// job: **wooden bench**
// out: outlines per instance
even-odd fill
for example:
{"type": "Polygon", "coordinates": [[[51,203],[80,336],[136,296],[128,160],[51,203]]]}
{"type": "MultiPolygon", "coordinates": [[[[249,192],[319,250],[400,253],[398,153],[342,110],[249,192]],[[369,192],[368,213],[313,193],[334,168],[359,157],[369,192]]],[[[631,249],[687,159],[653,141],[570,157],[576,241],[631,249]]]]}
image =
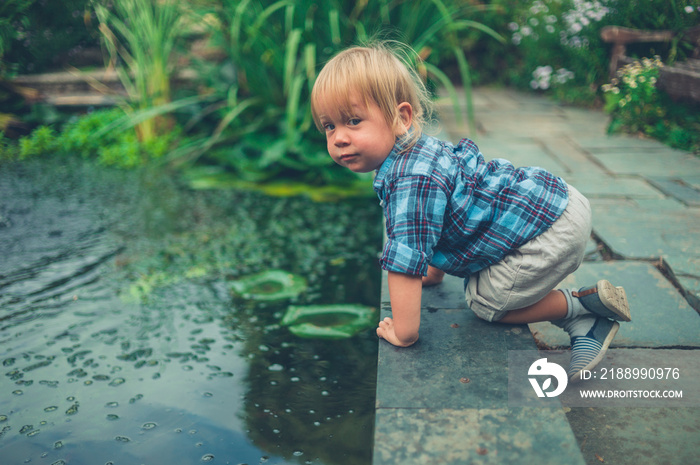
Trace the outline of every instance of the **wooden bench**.
{"type": "MultiPolygon", "coordinates": [[[[693,55],[685,61],[673,63],[672,65],[661,68],[656,86],[661,89],[677,100],[685,100],[690,99],[700,103],[700,25],[685,31],[682,35],[682,39],[695,45],[693,55]]],[[[638,43],[661,43],[673,41],[678,35],[672,31],[654,31],[642,30],[613,26],[609,26],[602,29],[601,36],[604,41],[613,44],[610,63],[610,76],[614,77],[618,69],[635,61],[626,56],[626,49],[629,44],[638,43]]]]}

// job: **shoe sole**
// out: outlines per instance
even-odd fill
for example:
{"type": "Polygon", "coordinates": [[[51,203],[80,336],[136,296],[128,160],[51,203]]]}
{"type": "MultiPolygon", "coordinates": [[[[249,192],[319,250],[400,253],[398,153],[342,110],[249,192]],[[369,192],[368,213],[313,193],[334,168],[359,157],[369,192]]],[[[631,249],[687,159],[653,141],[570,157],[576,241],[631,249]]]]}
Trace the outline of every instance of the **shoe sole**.
{"type": "Polygon", "coordinates": [[[575,383],[580,381],[581,373],[586,370],[590,370],[594,368],[601,361],[615,336],[619,328],[619,323],[613,321],[613,325],[610,330],[608,334],[603,342],[602,347],[598,355],[587,365],[582,369],[573,375],[569,380],[570,383],[575,383]]]}
{"type": "Polygon", "coordinates": [[[622,287],[614,287],[608,280],[600,280],[596,285],[600,301],[608,309],[616,315],[623,321],[627,322],[631,321],[629,305],[626,295],[626,293],[622,287]]]}

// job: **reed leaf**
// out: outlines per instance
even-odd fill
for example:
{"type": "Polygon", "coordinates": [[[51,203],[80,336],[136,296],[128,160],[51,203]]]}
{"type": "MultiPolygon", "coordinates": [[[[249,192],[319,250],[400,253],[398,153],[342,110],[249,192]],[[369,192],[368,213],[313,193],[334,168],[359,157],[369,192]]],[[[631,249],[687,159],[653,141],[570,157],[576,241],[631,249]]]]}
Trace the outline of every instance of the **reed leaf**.
{"type": "Polygon", "coordinates": [[[456,46],[453,50],[455,55],[462,80],[466,103],[469,132],[472,137],[476,134],[476,128],[474,110],[472,98],[471,85],[471,77],[467,60],[462,49],[456,46]]]}
{"type": "Polygon", "coordinates": [[[178,5],[172,0],[154,2],[150,0],[113,0],[112,10],[108,9],[100,2],[94,0],[93,4],[100,24],[99,28],[104,38],[104,42],[113,63],[117,65],[117,72],[129,96],[128,104],[125,108],[126,114],[138,121],[134,125],[141,141],[149,141],[155,139],[160,133],[169,129],[171,123],[165,113],[156,110],[154,119],[142,117],[148,112],[136,113],[135,109],[144,109],[168,104],[171,100],[170,79],[173,71],[172,56],[175,45],[181,34],[178,25],[181,17],[178,5]]]}
{"type": "Polygon", "coordinates": [[[284,74],[284,81],[283,79],[285,93],[288,93],[296,69],[298,50],[302,35],[302,29],[293,29],[287,38],[285,49],[284,74]]]}
{"type": "Polygon", "coordinates": [[[424,65],[429,74],[436,78],[446,89],[450,98],[453,108],[457,124],[462,124],[463,120],[461,107],[459,101],[457,90],[448,76],[436,66],[429,63],[424,63],[424,65]]]}

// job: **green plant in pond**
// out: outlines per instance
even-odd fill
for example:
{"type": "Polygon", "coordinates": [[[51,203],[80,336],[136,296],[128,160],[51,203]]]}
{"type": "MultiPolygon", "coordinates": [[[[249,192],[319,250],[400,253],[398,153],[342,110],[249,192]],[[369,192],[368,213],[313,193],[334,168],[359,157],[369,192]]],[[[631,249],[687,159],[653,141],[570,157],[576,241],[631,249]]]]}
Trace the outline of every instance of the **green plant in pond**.
{"type": "Polygon", "coordinates": [[[375,308],[359,305],[313,305],[309,306],[290,306],[279,323],[283,326],[287,326],[292,333],[300,337],[320,339],[342,339],[351,337],[360,332],[375,326],[377,322],[377,312],[375,308]]]}
{"type": "Polygon", "coordinates": [[[306,280],[299,276],[280,270],[268,270],[263,272],[241,278],[231,283],[231,289],[236,296],[246,299],[260,301],[276,301],[288,299],[293,299],[306,290],[307,286],[306,280]]]}
{"type": "MultiPolygon", "coordinates": [[[[94,1],[94,8],[100,23],[99,28],[113,64],[130,98],[122,104],[128,115],[134,115],[141,111],[164,106],[171,102],[171,78],[174,67],[174,52],[183,31],[181,27],[181,9],[178,3],[173,0],[156,1],[148,0],[114,0],[110,9],[102,2],[94,1]]],[[[150,142],[168,132],[174,124],[170,117],[161,114],[141,120],[135,125],[139,141],[150,142]]]]}

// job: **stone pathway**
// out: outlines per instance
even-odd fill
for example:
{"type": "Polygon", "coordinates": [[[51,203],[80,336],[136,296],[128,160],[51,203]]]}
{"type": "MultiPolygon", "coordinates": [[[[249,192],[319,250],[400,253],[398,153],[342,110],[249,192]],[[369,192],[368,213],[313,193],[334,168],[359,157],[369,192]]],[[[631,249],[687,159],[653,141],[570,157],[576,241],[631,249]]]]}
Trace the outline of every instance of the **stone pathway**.
{"type": "MultiPolygon", "coordinates": [[[[506,158],[518,166],[540,166],[562,177],[590,199],[593,211],[594,239],[586,263],[563,283],[572,287],[589,286],[602,277],[626,288],[633,314],[633,321],[622,326],[614,343],[615,347],[700,347],[700,225],[700,157],[668,147],[656,141],[621,135],[607,136],[608,116],[600,111],[563,107],[545,98],[507,90],[477,89],[474,94],[479,134],[473,137],[487,158],[506,158]]],[[[531,326],[540,341],[549,346],[568,345],[568,337],[548,323],[531,326]]],[[[444,127],[451,139],[458,139],[465,130],[450,123],[446,113],[444,127]]]]}
{"type": "MultiPolygon", "coordinates": [[[[620,135],[606,135],[608,116],[600,111],[563,107],[541,96],[504,89],[480,88],[473,92],[479,133],[469,136],[464,125],[454,124],[449,105],[442,106],[443,136],[454,142],[467,135],[476,141],[486,158],[506,158],[518,166],[541,166],[564,178],[588,197],[592,204],[594,233],[584,264],[562,284],[577,288],[605,278],[626,289],[632,312],[632,322],[623,323],[611,347],[621,348],[700,350],[700,158],[653,141],[620,135]]],[[[528,463],[522,455],[550,446],[554,454],[538,456],[537,463],[579,463],[582,458],[571,452],[566,436],[572,431],[585,464],[613,463],[618,464],[694,463],[700,450],[700,407],[666,408],[565,408],[570,429],[560,426],[561,417],[544,418],[541,412],[529,412],[525,419],[521,410],[504,409],[504,392],[492,391],[504,379],[504,352],[527,345],[527,326],[493,334],[504,348],[465,353],[475,343],[466,340],[471,331],[489,331],[489,326],[474,319],[465,309],[460,282],[449,281],[424,293],[420,347],[397,351],[380,342],[375,463],[453,463],[470,456],[468,463],[528,463]],[[464,372],[475,373],[467,390],[459,384],[464,372]],[[517,431],[540,431],[537,436],[521,436],[517,431]],[[415,435],[415,439],[402,443],[399,438],[415,435]],[[550,435],[549,443],[532,443],[550,435]],[[488,381],[483,386],[475,384],[482,378],[488,381]]],[[[568,336],[548,322],[529,326],[540,348],[569,347],[568,336]]],[[[389,315],[388,299],[383,295],[383,312],[389,315]]]]}

